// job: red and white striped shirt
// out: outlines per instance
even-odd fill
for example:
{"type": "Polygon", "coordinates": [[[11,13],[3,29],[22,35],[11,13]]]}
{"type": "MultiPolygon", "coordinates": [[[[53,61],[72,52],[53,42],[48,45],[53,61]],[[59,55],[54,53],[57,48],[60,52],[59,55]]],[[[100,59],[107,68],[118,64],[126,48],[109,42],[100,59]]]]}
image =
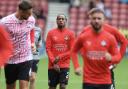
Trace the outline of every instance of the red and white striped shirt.
{"type": "Polygon", "coordinates": [[[7,26],[8,29],[7,30],[10,34],[11,35],[11,39],[13,43],[14,49],[13,55],[9,61],[7,62],[10,64],[16,64],[30,60],[32,60],[31,44],[30,35],[30,31],[34,28],[35,24],[35,18],[32,16],[29,17],[28,20],[20,20],[16,18],[15,14],[12,14],[7,16],[3,18],[2,17],[1,23],[2,23],[6,26],[7,26]]]}

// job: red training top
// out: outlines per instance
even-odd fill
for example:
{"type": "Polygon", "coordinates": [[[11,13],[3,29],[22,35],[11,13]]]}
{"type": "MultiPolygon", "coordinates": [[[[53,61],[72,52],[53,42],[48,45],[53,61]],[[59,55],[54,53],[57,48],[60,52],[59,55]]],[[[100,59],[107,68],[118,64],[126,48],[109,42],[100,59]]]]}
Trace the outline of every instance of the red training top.
{"type": "Polygon", "coordinates": [[[77,54],[78,51],[82,48],[83,53],[82,57],[83,57],[84,64],[83,71],[83,81],[84,83],[101,84],[111,84],[111,76],[109,66],[112,64],[116,64],[120,62],[121,58],[121,56],[119,52],[115,38],[109,33],[105,31],[105,27],[103,31],[102,29],[101,32],[97,33],[93,30],[92,31],[92,27],[89,27],[87,32],[79,36],[74,45],[72,51],[72,58],[75,69],[79,67],[78,59],[77,54]],[[108,52],[112,55],[112,59],[111,62],[108,62],[105,58],[105,53],[108,52]]]}
{"type": "Polygon", "coordinates": [[[7,31],[6,33],[6,28],[1,25],[0,26],[0,67],[3,66],[4,66],[4,65],[9,59],[9,57],[11,57],[13,49],[13,47],[12,43],[10,39],[10,37],[8,33],[7,31]]]}
{"type": "Polygon", "coordinates": [[[60,68],[69,68],[70,62],[70,54],[71,48],[74,42],[75,38],[75,36],[73,32],[66,28],[65,28],[62,30],[55,28],[57,29],[53,29],[50,31],[49,32],[47,36],[46,43],[46,49],[49,60],[49,69],[53,67],[53,63],[55,59],[56,56],[57,58],[57,55],[60,59],[58,63],[56,64],[58,64],[60,68]]]}
{"type": "MultiPolygon", "coordinates": [[[[110,25],[106,24],[104,24],[103,27],[105,30],[114,36],[116,40],[120,45],[120,52],[122,57],[123,57],[126,51],[127,44],[127,40],[124,36],[124,35],[119,32],[118,29],[110,25]]],[[[89,26],[85,27],[83,31],[82,30],[81,34],[87,31],[88,28],[90,28],[90,24],[89,26]]]]}

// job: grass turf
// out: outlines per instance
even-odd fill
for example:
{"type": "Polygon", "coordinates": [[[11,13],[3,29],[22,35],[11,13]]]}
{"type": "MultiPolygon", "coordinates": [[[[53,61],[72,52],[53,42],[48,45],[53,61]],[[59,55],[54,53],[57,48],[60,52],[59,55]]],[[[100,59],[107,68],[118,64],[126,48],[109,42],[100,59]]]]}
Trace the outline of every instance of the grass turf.
{"type": "MultiPolygon", "coordinates": [[[[127,72],[128,64],[128,58],[124,58],[114,71],[115,72],[116,88],[117,89],[127,89],[128,87],[127,88],[128,82],[128,70],[127,72]]],[[[43,61],[42,59],[39,64],[39,68],[37,76],[36,85],[36,89],[48,89],[48,77],[47,70],[48,66],[47,68],[48,62],[47,57],[43,57],[43,61]]],[[[82,78],[78,76],[77,77],[74,73],[73,67],[71,62],[70,76],[69,83],[67,87],[67,89],[82,89],[82,78]]],[[[5,86],[4,72],[3,69],[2,69],[0,77],[0,89],[6,89],[5,86]]],[[[80,62],[82,65],[82,61],[80,58],[80,62]]],[[[17,87],[19,86],[17,81],[17,87]]],[[[20,88],[15,88],[18,89],[20,88]]]]}

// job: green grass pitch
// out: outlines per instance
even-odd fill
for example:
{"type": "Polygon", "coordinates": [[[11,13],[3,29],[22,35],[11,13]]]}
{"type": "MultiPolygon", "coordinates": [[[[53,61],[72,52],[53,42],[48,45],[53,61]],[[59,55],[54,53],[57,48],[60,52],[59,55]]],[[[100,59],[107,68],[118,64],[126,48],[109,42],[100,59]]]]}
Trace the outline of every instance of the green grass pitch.
{"type": "MultiPolygon", "coordinates": [[[[114,71],[115,72],[116,88],[117,89],[128,89],[128,58],[124,58],[114,71]]],[[[36,89],[48,89],[48,79],[47,70],[48,66],[47,68],[48,62],[47,57],[43,57],[43,61],[42,59],[39,64],[39,68],[37,76],[36,85],[36,89]]],[[[76,76],[74,73],[73,67],[71,62],[70,76],[69,83],[67,87],[67,89],[82,89],[82,78],[80,76],[76,76]]],[[[0,89],[6,89],[5,86],[4,72],[2,69],[0,77],[0,89]]],[[[80,62],[82,65],[82,61],[80,58],[80,62]]],[[[17,81],[17,87],[19,86],[17,81]]],[[[20,88],[15,88],[18,89],[20,88]]]]}

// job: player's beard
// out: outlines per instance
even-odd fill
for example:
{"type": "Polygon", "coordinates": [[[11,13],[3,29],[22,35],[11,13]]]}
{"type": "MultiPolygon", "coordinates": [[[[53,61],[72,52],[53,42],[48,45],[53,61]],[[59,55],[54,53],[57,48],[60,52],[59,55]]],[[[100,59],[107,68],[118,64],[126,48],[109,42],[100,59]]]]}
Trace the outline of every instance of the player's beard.
{"type": "Polygon", "coordinates": [[[101,25],[95,24],[96,25],[92,24],[91,24],[93,28],[96,32],[99,32],[101,29],[101,25]]]}
{"type": "Polygon", "coordinates": [[[20,20],[27,20],[29,18],[27,17],[20,17],[20,20]]]}

